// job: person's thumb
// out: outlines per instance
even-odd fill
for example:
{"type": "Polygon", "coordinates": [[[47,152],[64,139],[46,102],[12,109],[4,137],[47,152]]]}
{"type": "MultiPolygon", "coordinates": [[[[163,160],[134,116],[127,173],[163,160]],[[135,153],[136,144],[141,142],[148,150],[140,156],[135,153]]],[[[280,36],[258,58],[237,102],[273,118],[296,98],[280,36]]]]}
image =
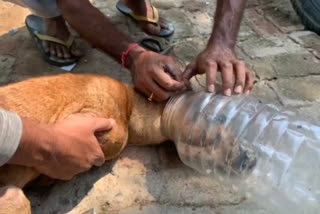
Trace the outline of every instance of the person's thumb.
{"type": "Polygon", "coordinates": [[[115,123],[115,120],[114,119],[100,118],[95,118],[95,123],[93,128],[94,132],[104,131],[108,131],[111,130],[115,123]]]}
{"type": "Polygon", "coordinates": [[[183,73],[183,79],[185,80],[189,80],[191,79],[194,74],[195,76],[195,62],[194,64],[193,62],[189,64],[185,69],[183,73]]]}

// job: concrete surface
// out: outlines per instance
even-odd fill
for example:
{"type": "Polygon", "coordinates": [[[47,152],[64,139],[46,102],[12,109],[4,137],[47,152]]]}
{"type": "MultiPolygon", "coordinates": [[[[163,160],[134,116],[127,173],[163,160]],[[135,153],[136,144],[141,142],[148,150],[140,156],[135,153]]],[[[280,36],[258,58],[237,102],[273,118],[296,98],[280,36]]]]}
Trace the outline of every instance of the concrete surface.
{"type": "MultiPolygon", "coordinates": [[[[180,162],[173,145],[167,144],[156,147],[128,147],[118,159],[83,174],[68,182],[58,182],[49,188],[28,189],[27,194],[31,200],[34,214],[81,213],[91,208],[95,208],[98,214],[107,213],[133,214],[138,213],[191,213],[215,213],[220,214],[239,213],[272,213],[271,208],[260,206],[264,199],[246,200],[245,196],[228,187],[221,186],[217,181],[201,175],[186,167],[180,162]]],[[[320,119],[320,83],[320,37],[312,32],[305,31],[288,0],[250,0],[242,23],[237,46],[237,53],[255,71],[256,81],[252,94],[267,100],[296,109],[315,118],[320,119]]],[[[60,69],[47,64],[40,58],[34,43],[24,26],[24,19],[29,10],[1,1],[0,6],[0,83],[5,84],[36,76],[65,72],[60,69]],[[13,35],[7,34],[13,27],[19,31],[13,35]]],[[[214,1],[194,0],[151,0],[178,28],[169,42],[175,41],[174,56],[183,68],[203,49],[210,34],[215,5],[214,1]]],[[[130,83],[130,75],[106,55],[95,49],[82,40],[78,39],[80,45],[87,53],[73,71],[82,71],[106,74],[130,83]]],[[[116,0],[96,0],[92,3],[97,7],[124,31],[137,41],[146,35],[137,28],[136,24],[119,13],[115,8],[116,0]]],[[[204,82],[203,75],[192,80],[195,89],[201,90],[204,82]]],[[[168,42],[162,38],[160,42],[168,42]]]]}

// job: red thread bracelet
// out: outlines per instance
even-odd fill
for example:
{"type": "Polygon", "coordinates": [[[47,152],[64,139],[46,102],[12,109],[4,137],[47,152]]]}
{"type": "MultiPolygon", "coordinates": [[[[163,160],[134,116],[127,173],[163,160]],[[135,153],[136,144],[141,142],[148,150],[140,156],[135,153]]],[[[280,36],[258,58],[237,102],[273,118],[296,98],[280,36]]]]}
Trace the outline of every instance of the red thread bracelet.
{"type": "Polygon", "coordinates": [[[127,51],[122,52],[121,58],[121,62],[123,69],[125,66],[125,62],[126,58],[131,50],[136,47],[139,46],[137,43],[131,43],[126,50],[127,51]]]}

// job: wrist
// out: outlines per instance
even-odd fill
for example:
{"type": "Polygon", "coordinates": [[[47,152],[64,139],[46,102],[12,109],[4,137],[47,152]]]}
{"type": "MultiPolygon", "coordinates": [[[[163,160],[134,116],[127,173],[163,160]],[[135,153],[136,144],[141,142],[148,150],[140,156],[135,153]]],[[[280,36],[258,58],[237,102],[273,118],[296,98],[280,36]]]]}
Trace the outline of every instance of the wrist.
{"type": "Polygon", "coordinates": [[[213,43],[209,45],[208,45],[205,50],[207,52],[211,53],[224,54],[228,53],[229,54],[236,55],[235,52],[234,48],[220,43],[213,43]]]}
{"type": "Polygon", "coordinates": [[[147,51],[144,48],[140,46],[137,46],[135,47],[130,50],[129,51],[124,60],[124,67],[129,68],[127,69],[131,70],[131,68],[135,61],[138,59],[139,55],[145,51],[147,51]]]}
{"type": "Polygon", "coordinates": [[[49,153],[49,139],[55,138],[51,131],[52,129],[52,125],[38,122],[26,118],[22,118],[23,127],[23,131],[20,143],[18,148],[15,154],[8,163],[12,164],[21,165],[31,167],[36,167],[42,164],[45,159],[49,153]]]}
{"type": "Polygon", "coordinates": [[[227,38],[221,35],[213,34],[211,37],[207,46],[208,49],[216,49],[214,48],[228,49],[234,51],[236,43],[236,40],[234,39],[227,38]]]}

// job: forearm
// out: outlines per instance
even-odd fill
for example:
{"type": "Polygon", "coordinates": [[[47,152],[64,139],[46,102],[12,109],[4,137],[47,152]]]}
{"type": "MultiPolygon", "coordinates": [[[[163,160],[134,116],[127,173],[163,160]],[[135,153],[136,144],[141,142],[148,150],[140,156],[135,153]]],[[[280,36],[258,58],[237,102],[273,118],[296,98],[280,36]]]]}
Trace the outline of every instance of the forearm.
{"type": "Polygon", "coordinates": [[[244,10],[247,0],[217,0],[217,4],[215,16],[214,24],[211,36],[208,44],[208,48],[213,48],[217,45],[222,45],[233,50],[235,46],[238,34],[240,25],[244,10]]]}
{"type": "Polygon", "coordinates": [[[52,140],[55,136],[50,131],[52,128],[50,124],[46,124],[31,120],[27,118],[21,118],[22,122],[23,130],[20,141],[20,143],[15,153],[9,161],[8,163],[13,164],[34,167],[38,166],[46,157],[46,155],[49,155],[49,149],[47,145],[48,140],[52,140]]]}
{"type": "Polygon", "coordinates": [[[57,3],[60,10],[63,16],[66,20],[79,34],[96,48],[100,49],[110,55],[119,62],[121,61],[121,56],[122,52],[126,50],[132,41],[128,38],[113,25],[107,17],[103,15],[100,11],[93,6],[91,4],[88,0],[58,0],[57,3]]]}

